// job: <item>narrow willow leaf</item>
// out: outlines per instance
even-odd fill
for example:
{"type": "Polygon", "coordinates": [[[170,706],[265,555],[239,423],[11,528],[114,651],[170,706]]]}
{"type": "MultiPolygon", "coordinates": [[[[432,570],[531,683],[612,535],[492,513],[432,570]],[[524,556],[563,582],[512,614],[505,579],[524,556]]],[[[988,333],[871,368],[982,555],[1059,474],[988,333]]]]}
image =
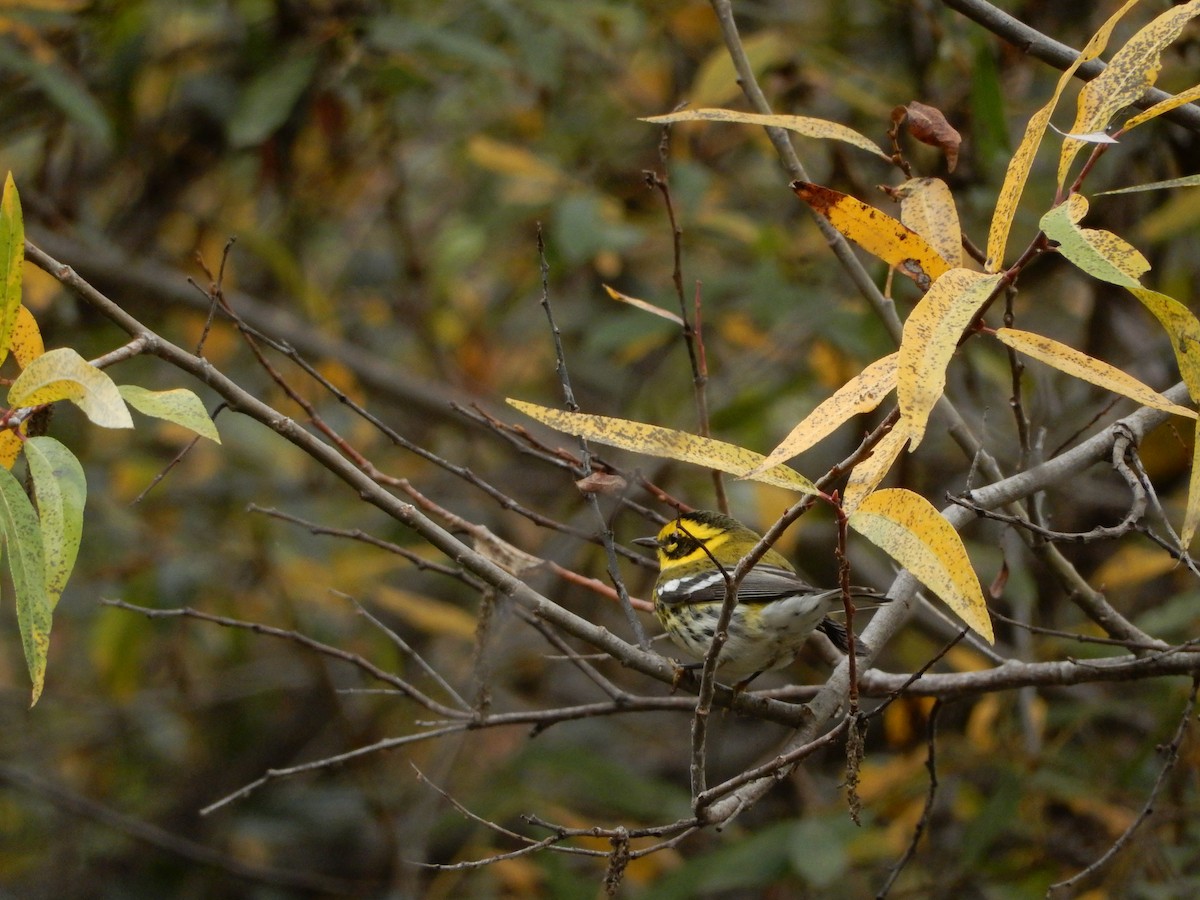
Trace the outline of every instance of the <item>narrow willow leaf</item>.
{"type": "Polygon", "coordinates": [[[1087,212],[1088,202],[1082,195],[1074,194],[1068,200],[1043,216],[1040,224],[1047,237],[1059,243],[1059,252],[1080,269],[1101,280],[1129,288],[1139,286],[1139,278],[1150,269],[1150,264],[1138,250],[1115,234],[1103,230],[1079,228],[1078,223],[1087,212]]]}
{"type": "Polygon", "coordinates": [[[1030,357],[1068,374],[1131,399],[1144,406],[1163,410],[1173,414],[1196,419],[1197,412],[1173,403],[1164,396],[1125,372],[1057,341],[1041,335],[1009,328],[1001,328],[996,331],[996,336],[1002,343],[1030,357]]]}
{"type": "Polygon", "coordinates": [[[221,443],[216,427],[199,397],[190,390],[182,389],[155,392],[136,385],[119,385],[118,389],[121,397],[131,406],[142,414],[168,421],[186,428],[216,443],[221,443]]]}
{"type": "Polygon", "coordinates": [[[945,182],[936,178],[914,178],[894,189],[895,195],[901,199],[901,222],[922,236],[936,251],[949,267],[962,266],[963,253],[961,228],[952,193],[945,182]]]}
{"type": "MultiPolygon", "coordinates": [[[[1159,102],[1126,120],[1121,127],[1120,131],[1124,133],[1148,121],[1187,103],[1200,99],[1200,85],[1197,85],[1174,96],[1159,102]]],[[[1117,191],[1111,191],[1103,193],[1117,193],[1117,191]]]]}
{"type": "Polygon", "coordinates": [[[949,268],[945,260],[921,235],[885,213],[849,195],[808,182],[796,181],[791,184],[793,191],[844,236],[916,282],[923,291],[949,268]]]}
{"type": "Polygon", "coordinates": [[[32,683],[31,706],[37,703],[43,689],[52,619],[52,608],[45,591],[45,573],[38,517],[23,488],[10,472],[0,468],[0,526],[7,548],[5,555],[15,590],[17,615],[24,653],[32,683]]]}
{"type": "Polygon", "coordinates": [[[8,354],[15,322],[21,305],[24,252],[24,234],[22,213],[19,195],[10,171],[6,178],[0,202],[0,364],[4,361],[8,354]]]}
{"type": "Polygon", "coordinates": [[[762,455],[729,443],[684,432],[622,419],[557,410],[509,398],[507,403],[527,415],[558,431],[586,438],[595,442],[658,457],[669,458],[718,470],[807,494],[816,495],[820,492],[811,481],[788,467],[780,465],[758,474],[748,475],[765,459],[762,455]]]}
{"type": "Polygon", "coordinates": [[[894,353],[872,363],[809,413],[760,464],[753,474],[788,460],[807,450],[853,417],[873,410],[896,385],[898,353],[894,353]]]}
{"type": "Polygon", "coordinates": [[[1010,160],[989,228],[985,269],[993,272],[1002,266],[1009,233],[1035,157],[1052,114],[1064,90],[1080,65],[1095,58],[1104,50],[1113,29],[1119,21],[1139,0],[1129,0],[1107,20],[1085,46],[1075,61],[1063,72],[1049,101],[1030,118],[1021,142],[1010,160]]]}
{"type": "Polygon", "coordinates": [[[905,321],[898,358],[897,398],[904,423],[903,429],[911,438],[910,450],[915,450],[923,436],[930,413],[942,395],[946,379],[946,368],[964,331],[1002,280],[1002,274],[985,275],[971,270],[957,268],[951,270],[936,281],[905,321]]]}
{"type": "Polygon", "coordinates": [[[603,285],[604,289],[612,299],[622,302],[648,313],[666,319],[681,327],[685,324],[680,316],[668,310],[643,300],[619,292],[607,285],[603,285]]]}
{"type": "Polygon", "coordinates": [[[1158,320],[1170,338],[1182,379],[1187,387],[1193,402],[1200,403],[1200,355],[1197,351],[1200,346],[1200,322],[1187,306],[1167,295],[1142,287],[1130,287],[1129,289],[1158,320]]]}
{"type": "Polygon", "coordinates": [[[806,137],[837,140],[853,145],[889,162],[891,158],[871,140],[856,131],[838,123],[822,119],[790,115],[770,115],[723,109],[704,108],[676,112],[652,117],[644,117],[641,121],[657,124],[666,124],[689,121],[712,121],[784,128],[806,137]]]}
{"type": "Polygon", "coordinates": [[[1101,192],[1096,196],[1141,192],[1181,187],[1200,186],[1200,175],[1191,175],[1173,179],[1101,192]]]}
{"type": "Polygon", "coordinates": [[[1194,402],[1200,402],[1200,353],[1195,352],[1200,345],[1200,322],[1188,308],[1173,298],[1141,286],[1139,279],[1150,265],[1138,251],[1118,236],[1100,230],[1079,228],[1077,223],[1087,208],[1087,201],[1079,195],[1073,195],[1070,200],[1042,217],[1042,227],[1048,237],[1059,242],[1059,252],[1082,270],[1104,281],[1125,287],[1157,318],[1170,338],[1181,375],[1194,402]]]}
{"type": "Polygon", "coordinates": [[[843,493],[842,506],[848,515],[858,508],[864,498],[871,494],[879,485],[903,450],[910,437],[909,433],[901,428],[893,428],[875,447],[870,457],[854,466],[843,493]]]}
{"type": "Polygon", "coordinates": [[[8,400],[11,407],[30,407],[65,400],[73,402],[97,425],[112,428],[133,428],[133,423],[128,410],[116,386],[104,372],[90,364],[71,348],[60,348],[45,353],[32,360],[10,387],[8,400]]]}
{"type": "MultiPolygon", "coordinates": [[[[1103,131],[1116,113],[1141,97],[1155,82],[1161,66],[1161,52],[1176,40],[1189,21],[1200,13],[1200,0],[1193,0],[1167,10],[1140,30],[1115,53],[1107,66],[1096,78],[1084,85],[1078,97],[1076,120],[1070,132],[1077,134],[1103,131]]],[[[1063,142],[1058,169],[1058,185],[1065,184],[1068,168],[1084,142],[1076,138],[1068,138],[1063,142]]]]}
{"type": "Polygon", "coordinates": [[[10,349],[20,368],[25,368],[32,360],[45,352],[44,344],[39,327],[31,312],[22,304],[18,310],[10,344],[10,349]]]}
{"type": "Polygon", "coordinates": [[[1200,423],[1198,423],[1193,437],[1193,457],[1190,475],[1187,504],[1182,527],[1180,533],[1180,545],[1185,551],[1189,548],[1200,525],[1200,423]]]}
{"type": "Polygon", "coordinates": [[[54,609],[71,575],[81,542],[86,492],[86,479],[80,462],[63,444],[48,436],[35,436],[25,441],[25,454],[33,484],[40,526],[45,569],[45,589],[50,608],[54,609]]]}
{"type": "Polygon", "coordinates": [[[864,498],[849,518],[849,525],[888,554],[942,600],[976,633],[990,643],[994,643],[993,629],[979,583],[960,537],[953,527],[928,501],[913,492],[901,489],[881,489],[864,498]]]}

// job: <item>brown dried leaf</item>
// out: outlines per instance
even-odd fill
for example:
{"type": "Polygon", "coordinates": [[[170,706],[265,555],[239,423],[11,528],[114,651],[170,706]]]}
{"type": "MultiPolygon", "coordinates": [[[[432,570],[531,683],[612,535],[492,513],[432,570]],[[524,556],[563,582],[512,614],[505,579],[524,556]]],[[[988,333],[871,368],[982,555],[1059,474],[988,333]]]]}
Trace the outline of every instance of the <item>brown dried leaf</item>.
{"type": "Polygon", "coordinates": [[[947,161],[948,170],[953,172],[956,166],[962,139],[960,133],[950,125],[941,111],[936,108],[913,100],[905,108],[909,133],[920,142],[941,149],[947,161]]]}

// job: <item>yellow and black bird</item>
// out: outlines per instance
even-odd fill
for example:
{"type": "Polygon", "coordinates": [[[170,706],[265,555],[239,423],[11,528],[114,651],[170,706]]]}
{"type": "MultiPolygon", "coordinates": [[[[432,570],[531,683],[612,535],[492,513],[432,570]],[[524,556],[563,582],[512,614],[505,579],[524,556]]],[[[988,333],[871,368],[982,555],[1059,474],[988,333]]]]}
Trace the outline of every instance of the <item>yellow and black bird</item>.
{"type": "MultiPolygon", "coordinates": [[[[743,557],[759,542],[761,536],[731,517],[712,511],[693,511],[668,522],[655,537],[639,538],[632,543],[656,548],[660,571],[653,593],[655,615],[674,643],[694,658],[703,659],[712,643],[725,597],[727,580],[743,557]]],[[[786,558],[771,548],[748,573],[738,588],[738,595],[718,662],[718,673],[723,681],[744,686],[760,674],[789,664],[814,630],[821,630],[842,652],[848,652],[847,633],[843,626],[827,617],[828,612],[841,608],[841,590],[816,588],[800,578],[786,558]]],[[[882,595],[869,589],[853,588],[853,596],[882,600],[882,595]]],[[[856,641],[857,654],[867,652],[866,645],[856,641]]]]}

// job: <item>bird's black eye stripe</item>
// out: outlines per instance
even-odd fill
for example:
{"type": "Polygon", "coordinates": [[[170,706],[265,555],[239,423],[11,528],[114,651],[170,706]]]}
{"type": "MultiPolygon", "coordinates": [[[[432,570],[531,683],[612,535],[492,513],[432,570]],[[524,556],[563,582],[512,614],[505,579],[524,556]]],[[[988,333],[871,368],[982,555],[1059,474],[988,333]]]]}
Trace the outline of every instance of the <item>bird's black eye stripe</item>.
{"type": "Polygon", "coordinates": [[[701,543],[693,537],[681,531],[674,531],[666,538],[663,549],[670,558],[678,558],[686,556],[700,547],[701,543]]]}

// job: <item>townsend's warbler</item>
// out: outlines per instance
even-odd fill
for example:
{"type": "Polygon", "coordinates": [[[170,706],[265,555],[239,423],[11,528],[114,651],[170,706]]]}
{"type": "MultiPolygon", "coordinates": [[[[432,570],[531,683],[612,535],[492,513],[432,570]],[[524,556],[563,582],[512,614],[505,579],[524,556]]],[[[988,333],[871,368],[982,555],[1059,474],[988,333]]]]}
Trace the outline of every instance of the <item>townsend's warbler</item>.
{"type": "MultiPolygon", "coordinates": [[[[759,542],[761,536],[731,517],[708,511],[684,513],[663,527],[657,536],[637,539],[633,543],[656,548],[660,571],[653,593],[655,615],[675,644],[692,656],[703,660],[715,633],[726,592],[726,582],[742,558],[759,542]]],[[[805,582],[781,554],[770,548],[742,581],[717,666],[722,680],[745,686],[759,674],[789,664],[814,629],[822,631],[842,652],[849,652],[845,627],[827,617],[825,613],[842,607],[840,589],[819,589],[805,582]]],[[[852,596],[882,599],[876,591],[854,588],[852,596]]],[[[861,654],[868,649],[859,641],[855,650],[861,654]]]]}

